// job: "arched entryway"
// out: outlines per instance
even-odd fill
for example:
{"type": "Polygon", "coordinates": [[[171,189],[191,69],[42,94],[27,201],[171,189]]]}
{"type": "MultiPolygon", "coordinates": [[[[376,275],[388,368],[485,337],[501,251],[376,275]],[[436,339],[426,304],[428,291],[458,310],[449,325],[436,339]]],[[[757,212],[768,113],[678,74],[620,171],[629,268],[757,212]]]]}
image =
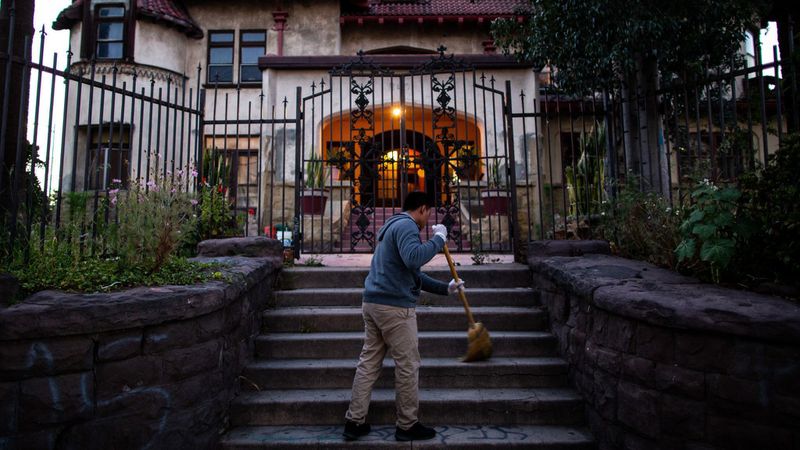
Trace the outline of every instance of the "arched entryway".
{"type": "Polygon", "coordinates": [[[358,119],[351,116],[352,112],[331,117],[322,124],[320,136],[324,159],[331,168],[336,180],[353,183],[353,203],[361,206],[383,208],[399,208],[406,193],[415,190],[422,190],[434,196],[438,205],[444,205],[452,202],[452,193],[450,187],[454,181],[479,180],[483,177],[479,127],[471,117],[461,117],[452,123],[450,130],[434,129],[430,115],[420,113],[421,107],[416,110],[410,105],[403,111],[391,104],[375,107],[371,122],[374,127],[362,135],[364,130],[358,127],[358,119]]]}

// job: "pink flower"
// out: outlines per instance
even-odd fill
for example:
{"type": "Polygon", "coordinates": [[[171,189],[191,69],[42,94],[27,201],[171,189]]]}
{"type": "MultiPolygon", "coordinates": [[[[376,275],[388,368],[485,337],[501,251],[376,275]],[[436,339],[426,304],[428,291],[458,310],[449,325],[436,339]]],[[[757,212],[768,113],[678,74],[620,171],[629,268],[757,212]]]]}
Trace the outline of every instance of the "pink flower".
{"type": "Polygon", "coordinates": [[[191,176],[196,178],[198,176],[198,172],[197,171],[193,169],[191,172],[191,176]]]}
{"type": "Polygon", "coordinates": [[[191,199],[190,202],[193,206],[196,206],[198,203],[199,202],[195,199],[191,199]]]}
{"type": "Polygon", "coordinates": [[[121,184],[121,181],[122,180],[114,178],[116,179],[112,179],[112,183],[115,184],[121,184]]]}

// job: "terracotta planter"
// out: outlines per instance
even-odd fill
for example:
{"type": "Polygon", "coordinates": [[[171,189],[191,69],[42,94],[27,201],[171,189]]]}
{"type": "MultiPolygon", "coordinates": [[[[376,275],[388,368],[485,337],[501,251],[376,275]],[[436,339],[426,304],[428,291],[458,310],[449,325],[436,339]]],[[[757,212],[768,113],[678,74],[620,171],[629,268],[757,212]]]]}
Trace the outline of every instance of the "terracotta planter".
{"type": "Polygon", "coordinates": [[[302,213],[305,215],[322,215],[324,212],[328,196],[328,191],[324,189],[313,189],[309,190],[303,190],[300,196],[302,213]]]}
{"type": "Polygon", "coordinates": [[[510,208],[510,195],[509,191],[501,189],[488,189],[481,192],[481,196],[483,204],[484,215],[508,215],[510,208]]]}

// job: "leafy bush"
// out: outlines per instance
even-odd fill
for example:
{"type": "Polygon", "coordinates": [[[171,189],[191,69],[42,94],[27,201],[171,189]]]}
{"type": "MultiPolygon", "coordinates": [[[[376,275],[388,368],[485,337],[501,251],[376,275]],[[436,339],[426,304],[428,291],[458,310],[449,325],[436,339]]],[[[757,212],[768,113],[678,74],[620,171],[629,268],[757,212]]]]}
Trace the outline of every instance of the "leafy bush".
{"type": "Polygon", "coordinates": [[[174,174],[169,174],[165,177],[158,175],[143,185],[137,182],[132,182],[128,191],[119,196],[119,201],[115,201],[120,192],[115,189],[111,201],[117,204],[116,249],[122,264],[141,268],[150,274],[157,272],[179,246],[180,242],[188,235],[195,226],[196,220],[193,209],[194,200],[192,195],[181,191],[181,187],[184,183],[184,171],[174,174]]]}
{"type": "Polygon", "coordinates": [[[690,270],[693,274],[719,283],[734,257],[738,245],[752,233],[745,219],[738,217],[739,212],[737,206],[742,193],[735,187],[719,187],[706,179],[697,185],[691,195],[693,202],[689,209],[689,215],[680,227],[682,239],[675,251],[680,264],[690,270]]]}
{"type": "Polygon", "coordinates": [[[102,194],[93,192],[71,192],[63,194],[62,221],[57,228],[52,222],[45,229],[41,248],[39,230],[35,229],[29,245],[17,245],[15,254],[5,263],[5,268],[20,280],[23,296],[45,288],[72,291],[108,291],[137,285],[188,284],[219,276],[210,270],[217,266],[190,262],[176,255],[179,246],[195,227],[194,196],[181,190],[182,186],[187,184],[189,173],[182,171],[162,175],[154,171],[147,183],[132,182],[127,190],[121,190],[120,180],[114,180],[112,188],[102,194]]]}
{"type": "Polygon", "coordinates": [[[206,149],[204,153],[201,183],[198,201],[198,217],[195,238],[192,247],[202,240],[235,236],[239,234],[239,227],[235,211],[229,195],[230,167],[223,153],[215,150],[206,149]]]}
{"type": "Polygon", "coordinates": [[[609,240],[618,254],[628,258],[644,260],[659,266],[673,269],[678,265],[674,250],[680,241],[679,229],[683,212],[678,208],[673,208],[669,201],[655,193],[640,192],[635,177],[629,177],[628,181],[615,199],[604,203],[605,207],[598,232],[605,238],[609,240]]]}
{"type": "Polygon", "coordinates": [[[106,292],[133,286],[145,286],[171,284],[180,285],[202,282],[212,278],[219,278],[215,270],[221,265],[189,262],[184,258],[170,257],[156,271],[149,273],[136,266],[122,264],[121,259],[115,256],[79,256],[69,244],[50,239],[41,252],[36,245],[32,250],[28,264],[17,264],[11,269],[11,273],[18,278],[22,289],[21,295],[25,296],[38,291],[48,289],[83,292],[106,292]]]}
{"type": "Polygon", "coordinates": [[[800,233],[800,186],[797,179],[800,168],[800,133],[784,137],[779,151],[769,157],[767,165],[760,172],[748,174],[740,179],[742,194],[739,204],[743,215],[756,232],[749,235],[740,244],[738,252],[739,256],[734,262],[737,271],[747,275],[755,281],[767,281],[798,286],[800,282],[800,241],[797,237],[800,233]]]}

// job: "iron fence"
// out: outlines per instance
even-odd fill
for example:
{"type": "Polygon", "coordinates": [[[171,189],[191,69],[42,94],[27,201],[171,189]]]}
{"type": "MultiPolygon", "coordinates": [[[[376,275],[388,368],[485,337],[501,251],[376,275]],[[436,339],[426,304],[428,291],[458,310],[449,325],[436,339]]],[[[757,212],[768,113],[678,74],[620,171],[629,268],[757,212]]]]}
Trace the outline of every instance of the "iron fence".
{"type": "MultiPolygon", "coordinates": [[[[198,195],[217,188],[237,218],[230,227],[236,235],[266,235],[281,239],[298,254],[372,252],[376,233],[387,216],[399,212],[403,196],[411,190],[427,190],[436,200],[433,222],[443,222],[450,232],[449,247],[455,252],[523,252],[525,243],[534,239],[579,239],[603,237],[601,226],[611,202],[625,189],[658,193],[676,206],[687,204],[694,181],[705,178],[725,184],[766,161],[788,132],[799,130],[796,73],[791,58],[723,72],[710,71],[701,79],[667,83],[649,94],[621,87],[577,96],[560,92],[555,84],[539,79],[519,88],[447,55],[443,47],[425,63],[403,73],[380,67],[363,54],[344,66],[336,67],[308,86],[280,86],[280,96],[262,91],[261,86],[205,83],[201,65],[191,77],[164,69],[104,60],[74,61],[69,53],[62,69],[58,54],[46,63],[43,50],[46,36],[40,33],[38,61],[16,61],[3,54],[4,73],[22,69],[23,83],[13,87],[6,76],[0,135],[0,191],[5,256],[42,244],[48,232],[75,218],[75,193],[84,196],[80,238],[92,252],[99,228],[116,220],[115,212],[104,206],[117,190],[126,190],[134,183],[146,187],[155,180],[180,177],[179,189],[198,195]],[[9,129],[9,100],[15,91],[30,100],[30,130],[23,120],[16,129],[9,129]],[[15,148],[6,145],[7,136],[17,136],[15,148]],[[315,191],[326,196],[315,200],[315,191]]],[[[22,115],[29,103],[19,102],[22,115]]]]}
{"type": "Polygon", "coordinates": [[[719,184],[735,184],[741,175],[764,165],[788,133],[799,131],[796,73],[791,56],[779,61],[775,50],[775,61],[723,72],[708,70],[706,76],[691,81],[675,80],[650,93],[626,89],[622,86],[581,96],[567,95],[550,83],[542,83],[537,92],[517,90],[519,109],[508,113],[509,121],[522,133],[518,140],[523,156],[518,167],[517,197],[520,201],[521,242],[537,239],[574,239],[605,238],[602,225],[619,195],[627,190],[658,193],[674,207],[686,206],[692,201],[690,195],[699,181],[705,180],[719,184]]]}

